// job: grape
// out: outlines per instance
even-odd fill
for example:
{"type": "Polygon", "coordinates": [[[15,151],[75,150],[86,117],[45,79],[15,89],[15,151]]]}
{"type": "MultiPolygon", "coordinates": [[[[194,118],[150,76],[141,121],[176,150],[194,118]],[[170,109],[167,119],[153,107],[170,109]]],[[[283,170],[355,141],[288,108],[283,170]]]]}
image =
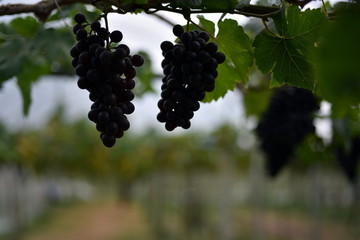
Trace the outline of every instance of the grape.
{"type": "Polygon", "coordinates": [[[128,56],[130,54],[130,50],[128,46],[124,44],[120,44],[117,48],[117,49],[121,49],[125,50],[125,56],[128,56]]]}
{"type": "Polygon", "coordinates": [[[86,22],[86,19],[84,15],[80,13],[77,13],[74,17],[74,21],[79,24],[86,22]]]}
{"type": "Polygon", "coordinates": [[[179,25],[175,25],[173,28],[173,34],[178,37],[180,37],[184,32],[184,31],[183,27],[179,25]]]}
{"type": "Polygon", "coordinates": [[[180,38],[182,43],[186,45],[190,43],[192,39],[192,35],[188,32],[184,32],[181,36],[180,38]]]}
{"type": "Polygon", "coordinates": [[[109,32],[108,31],[106,28],[100,27],[102,28],[98,29],[97,33],[100,38],[105,39],[107,38],[109,32]]]}
{"type": "Polygon", "coordinates": [[[75,69],[77,67],[79,60],[78,58],[73,58],[72,63],[72,65],[75,69]]]}
{"type": "Polygon", "coordinates": [[[116,140],[115,136],[107,134],[103,134],[101,138],[102,141],[104,145],[105,146],[110,148],[114,146],[116,142],[116,140]]]}
{"type": "Polygon", "coordinates": [[[138,54],[131,56],[129,47],[125,44],[121,44],[116,47],[110,45],[110,43],[120,42],[123,38],[121,31],[115,30],[110,35],[106,28],[101,27],[100,22],[92,22],[89,26],[80,14],[73,16],[76,23],[73,29],[75,35],[78,42],[71,48],[70,54],[73,58],[72,63],[76,73],[79,77],[77,84],[80,89],[86,89],[89,93],[90,100],[94,102],[91,106],[88,116],[89,120],[95,123],[96,128],[100,133],[100,137],[104,146],[108,147],[112,147],[116,144],[116,139],[123,137],[125,131],[129,129],[130,123],[125,115],[133,113],[135,109],[135,105],[131,102],[135,96],[131,91],[135,86],[135,82],[133,78],[137,75],[134,67],[139,67],[143,65],[144,59],[138,54]],[[105,46],[106,41],[109,45],[105,46]]]}
{"type": "Polygon", "coordinates": [[[73,46],[70,51],[70,53],[71,57],[76,58],[78,57],[80,53],[79,52],[76,47],[77,46],[73,46]]]}
{"type": "Polygon", "coordinates": [[[180,127],[187,129],[191,126],[190,120],[194,115],[194,111],[197,111],[200,107],[199,101],[204,99],[206,91],[212,91],[215,86],[215,79],[217,75],[216,67],[224,61],[225,56],[222,52],[217,52],[218,46],[212,42],[207,43],[210,38],[209,33],[196,31],[184,32],[183,27],[179,25],[175,25],[173,29],[173,34],[181,40],[174,45],[171,41],[163,41],[160,45],[164,59],[161,64],[164,74],[163,83],[161,87],[161,98],[158,103],[158,107],[160,111],[157,116],[157,120],[165,124],[165,129],[172,132],[175,128],[180,127]]]}
{"type": "Polygon", "coordinates": [[[89,46],[87,41],[83,40],[81,40],[77,42],[76,47],[76,48],[80,53],[87,50],[89,46]]]}
{"type": "Polygon", "coordinates": [[[276,90],[271,99],[267,110],[263,115],[256,128],[256,133],[260,140],[260,146],[266,156],[267,164],[267,170],[270,176],[275,177],[286,164],[288,164],[296,149],[296,148],[308,134],[314,133],[315,129],[313,122],[313,115],[315,111],[319,109],[319,104],[317,99],[310,90],[284,85],[276,90]]]}
{"type": "Polygon", "coordinates": [[[117,30],[116,30],[112,32],[111,31],[110,38],[112,42],[120,42],[122,40],[123,36],[121,32],[117,30]]]}
{"type": "Polygon", "coordinates": [[[136,54],[132,56],[131,61],[132,59],[132,63],[135,67],[142,66],[144,63],[144,58],[141,56],[137,54],[136,54]]]}
{"type": "Polygon", "coordinates": [[[89,53],[87,52],[82,52],[79,56],[79,63],[81,64],[85,64],[89,63],[91,59],[90,57],[91,57],[89,53]]]}
{"type": "Polygon", "coordinates": [[[77,75],[81,77],[81,76],[85,76],[88,70],[85,64],[80,64],[76,67],[75,71],[77,75]]]}
{"type": "Polygon", "coordinates": [[[113,59],[113,53],[112,53],[109,51],[104,51],[100,54],[99,58],[101,63],[103,67],[107,67],[111,66],[113,59]]]}
{"type": "Polygon", "coordinates": [[[79,28],[81,29],[77,30],[76,35],[76,39],[79,40],[83,40],[87,38],[87,31],[83,28],[79,28]]]}
{"type": "Polygon", "coordinates": [[[93,31],[97,31],[101,28],[101,24],[98,22],[92,22],[91,24],[91,28],[93,31]]]}
{"type": "Polygon", "coordinates": [[[173,43],[172,43],[169,41],[163,41],[160,46],[161,50],[165,52],[169,51],[169,50],[173,49],[173,45],[174,47],[173,43]]]}
{"type": "Polygon", "coordinates": [[[214,54],[214,58],[216,59],[219,64],[224,62],[225,60],[225,55],[223,53],[219,52],[218,52],[214,54]]]}
{"type": "Polygon", "coordinates": [[[77,23],[77,24],[74,25],[73,29],[73,33],[76,34],[78,30],[81,30],[79,29],[83,28],[82,24],[77,23]]]}
{"type": "Polygon", "coordinates": [[[199,34],[199,38],[203,39],[205,42],[208,42],[210,38],[209,34],[206,32],[200,32],[199,34]]]}
{"type": "Polygon", "coordinates": [[[89,85],[89,81],[84,77],[80,77],[77,82],[79,88],[82,89],[86,89],[89,85]]]}

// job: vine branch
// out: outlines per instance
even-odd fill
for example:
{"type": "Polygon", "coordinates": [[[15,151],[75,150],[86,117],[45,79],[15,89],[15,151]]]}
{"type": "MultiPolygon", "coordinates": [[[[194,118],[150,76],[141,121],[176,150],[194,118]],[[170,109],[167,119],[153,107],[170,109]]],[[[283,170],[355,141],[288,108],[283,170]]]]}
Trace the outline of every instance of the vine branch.
{"type": "Polygon", "coordinates": [[[58,1],[52,0],[44,0],[34,4],[10,4],[0,5],[0,16],[11,15],[13,15],[23,13],[33,13],[42,21],[46,21],[46,20],[49,16],[53,10],[58,8],[58,6],[62,6],[71,5],[77,3],[85,3],[89,4],[91,2],[88,0],[56,0],[58,1]]]}
{"type": "MultiPolygon", "coordinates": [[[[8,4],[0,5],[0,16],[20,14],[21,13],[34,13],[41,21],[45,21],[50,15],[53,10],[63,6],[70,5],[77,3],[90,4],[98,2],[94,0],[43,0],[34,4],[8,4]]],[[[133,3],[129,4],[124,4],[122,0],[103,0],[101,1],[110,5],[119,8],[112,11],[121,13],[132,12],[137,9],[141,9],[148,13],[154,13],[158,11],[165,11],[183,14],[185,9],[177,8],[173,8],[167,5],[170,1],[168,0],[149,0],[147,4],[139,5],[133,3]]],[[[213,13],[221,13],[238,14],[250,17],[255,17],[265,19],[274,15],[280,11],[280,8],[276,6],[267,6],[249,5],[242,8],[237,8],[229,11],[219,10],[189,9],[188,13],[192,14],[213,13]]]]}

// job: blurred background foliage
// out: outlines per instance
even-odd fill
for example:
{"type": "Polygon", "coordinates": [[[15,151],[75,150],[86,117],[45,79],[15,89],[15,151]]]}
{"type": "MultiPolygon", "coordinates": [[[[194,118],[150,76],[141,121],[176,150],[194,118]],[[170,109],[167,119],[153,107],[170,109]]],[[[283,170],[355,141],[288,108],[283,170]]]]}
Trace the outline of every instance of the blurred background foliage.
{"type": "Polygon", "coordinates": [[[266,234],[271,234],[265,239],[279,239],[283,234],[288,239],[315,239],[319,236],[334,235],[325,239],[356,239],[359,221],[358,208],[354,196],[354,189],[340,170],[330,147],[325,147],[318,137],[313,136],[308,138],[299,149],[295,159],[291,163],[275,180],[265,176],[263,159],[255,145],[242,145],[242,141],[248,141],[250,132],[246,129],[237,129],[229,124],[221,126],[211,132],[196,132],[171,136],[159,134],[154,128],[140,134],[129,132],[126,137],[116,148],[108,149],[99,144],[97,135],[91,123],[85,119],[67,123],[63,114],[63,106],[59,106],[49,121],[42,129],[34,130],[8,131],[2,127],[0,134],[0,149],[4,150],[0,156],[2,182],[0,190],[8,194],[0,196],[0,216],[11,219],[16,228],[11,228],[4,232],[4,239],[26,239],[34,234],[31,229],[46,229],[46,224],[33,225],[43,214],[67,203],[73,203],[65,208],[78,208],[72,204],[81,201],[81,206],[96,199],[116,199],[116,206],[120,203],[132,203],[126,209],[139,209],[143,222],[135,222],[131,232],[136,238],[118,238],[118,239],[257,239],[266,234]],[[17,194],[13,195],[4,185],[9,168],[14,172],[15,179],[21,178],[5,186],[16,189],[17,194]],[[25,206],[35,201],[42,204],[35,216],[29,216],[25,206]],[[30,193],[34,187],[29,183],[39,181],[42,191],[30,193]],[[289,221],[287,230],[280,226],[284,221],[289,221]],[[25,194],[29,194],[24,200],[17,199],[25,194]],[[76,185],[79,180],[84,181],[85,185],[76,185]],[[336,224],[337,228],[336,232],[330,229],[336,224]],[[137,227],[148,230],[137,232],[137,227]],[[20,217],[13,219],[15,215],[12,208],[20,217]],[[299,231],[298,235],[294,235],[294,231],[299,231]],[[90,186],[93,191],[86,191],[90,186]],[[272,222],[274,226],[266,226],[272,222]]]}

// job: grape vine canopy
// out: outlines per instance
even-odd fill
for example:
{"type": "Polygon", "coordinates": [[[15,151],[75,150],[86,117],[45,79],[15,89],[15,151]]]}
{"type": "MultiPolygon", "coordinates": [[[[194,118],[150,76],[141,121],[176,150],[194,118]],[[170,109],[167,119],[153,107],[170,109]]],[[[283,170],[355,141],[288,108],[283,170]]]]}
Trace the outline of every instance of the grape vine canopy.
{"type": "MultiPolygon", "coordinates": [[[[360,3],[356,1],[346,1],[333,4],[317,1],[315,7],[310,7],[310,1],[294,0],[269,2],[264,0],[252,5],[249,1],[227,0],[222,1],[202,0],[59,0],[55,1],[46,0],[33,4],[0,4],[0,16],[15,15],[12,21],[0,23],[0,84],[15,77],[23,98],[23,112],[27,115],[31,101],[31,85],[42,76],[51,74],[62,75],[74,75],[69,54],[69,50],[75,41],[67,26],[51,24],[71,20],[76,13],[81,12],[91,21],[97,21],[100,14],[146,14],[153,15],[168,23],[173,24],[161,15],[162,11],[182,15],[187,22],[183,29],[205,31],[209,34],[211,41],[216,43],[219,51],[225,54],[226,58],[224,64],[219,64],[214,89],[206,93],[203,102],[212,102],[224,97],[228,91],[239,89],[243,94],[248,114],[260,116],[266,108],[270,90],[284,84],[306,89],[316,94],[319,99],[327,101],[332,105],[331,119],[342,123],[334,126],[335,135],[352,137],[360,134],[359,117],[358,113],[360,98],[360,31],[357,25],[360,21],[360,3]],[[212,21],[207,18],[207,13],[219,13],[219,21],[212,21]],[[246,16],[250,20],[240,25],[234,16],[246,16]],[[24,17],[19,13],[32,13],[24,17]]],[[[159,80],[160,74],[153,71],[149,54],[141,53],[145,60],[144,65],[137,70],[137,86],[134,91],[140,95],[149,91],[154,91],[152,82],[159,80]]]]}

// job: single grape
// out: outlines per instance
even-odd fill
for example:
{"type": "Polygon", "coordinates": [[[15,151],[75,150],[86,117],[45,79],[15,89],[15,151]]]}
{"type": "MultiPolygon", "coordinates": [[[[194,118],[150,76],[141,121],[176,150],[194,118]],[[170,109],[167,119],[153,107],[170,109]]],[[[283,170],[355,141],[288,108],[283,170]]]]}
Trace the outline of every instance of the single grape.
{"type": "Polygon", "coordinates": [[[98,29],[97,33],[99,37],[105,40],[108,36],[109,33],[106,28],[100,27],[102,28],[98,29]]]}
{"type": "Polygon", "coordinates": [[[137,54],[136,54],[131,57],[131,58],[133,66],[138,67],[142,66],[144,63],[144,58],[141,56],[137,54]]]}
{"type": "Polygon", "coordinates": [[[173,49],[174,46],[173,43],[172,43],[169,41],[165,41],[161,43],[160,47],[162,51],[166,52],[172,49],[173,49]]]}
{"type": "Polygon", "coordinates": [[[100,22],[94,21],[96,22],[92,22],[91,25],[91,29],[94,31],[98,31],[101,27],[101,26],[100,22]]]}
{"type": "Polygon", "coordinates": [[[110,116],[108,112],[107,111],[103,111],[99,113],[97,119],[97,121],[101,124],[107,124],[110,120],[110,116]]]}
{"type": "Polygon", "coordinates": [[[178,37],[180,37],[184,32],[184,30],[182,26],[180,25],[175,25],[173,28],[173,34],[178,37]]]}
{"type": "Polygon", "coordinates": [[[117,30],[116,30],[112,32],[111,31],[110,38],[112,42],[120,42],[122,40],[123,36],[121,32],[117,30]]]}
{"type": "Polygon", "coordinates": [[[217,61],[218,64],[220,64],[224,62],[225,60],[225,56],[222,52],[219,52],[215,53],[214,57],[217,61]]]}
{"type": "Polygon", "coordinates": [[[116,141],[116,140],[115,136],[106,134],[103,134],[101,138],[102,141],[104,145],[105,146],[109,148],[113,147],[115,145],[116,141]]]}
{"type": "Polygon", "coordinates": [[[83,28],[82,24],[77,23],[77,24],[74,25],[73,29],[73,33],[76,34],[78,30],[83,28]]]}
{"type": "Polygon", "coordinates": [[[125,50],[125,56],[128,56],[130,54],[130,50],[128,46],[124,44],[119,44],[121,45],[117,46],[117,49],[121,49],[125,50]]]}
{"type": "Polygon", "coordinates": [[[74,17],[74,21],[79,24],[86,22],[86,19],[84,15],[80,13],[77,13],[74,17]]]}
{"type": "Polygon", "coordinates": [[[84,28],[80,28],[76,33],[76,39],[79,40],[85,40],[87,37],[87,32],[84,28]]]}
{"type": "Polygon", "coordinates": [[[113,54],[109,51],[104,51],[100,54],[99,58],[101,63],[103,67],[110,67],[112,63],[114,58],[113,54]]]}

